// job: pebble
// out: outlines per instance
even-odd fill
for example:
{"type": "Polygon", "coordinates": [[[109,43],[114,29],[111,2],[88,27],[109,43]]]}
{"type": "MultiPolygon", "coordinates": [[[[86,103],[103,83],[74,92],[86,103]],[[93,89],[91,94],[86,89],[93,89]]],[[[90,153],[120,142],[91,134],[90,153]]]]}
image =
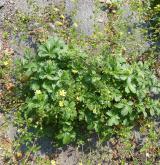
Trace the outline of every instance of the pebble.
{"type": "Polygon", "coordinates": [[[0,113],[0,124],[1,126],[4,122],[4,117],[2,113],[0,113]]]}
{"type": "Polygon", "coordinates": [[[146,153],[146,157],[149,158],[150,157],[149,153],[146,153]]]}
{"type": "Polygon", "coordinates": [[[106,0],[106,2],[105,3],[109,5],[113,4],[112,3],[110,0],[106,0]]]}
{"type": "Polygon", "coordinates": [[[6,132],[8,138],[12,141],[15,139],[17,131],[17,128],[12,125],[14,124],[10,123],[7,130],[7,134],[6,132]]]}
{"type": "Polygon", "coordinates": [[[50,28],[55,29],[55,25],[52,23],[50,23],[48,24],[50,28]]]}
{"type": "Polygon", "coordinates": [[[2,40],[0,38],[0,51],[1,51],[3,47],[2,40]]]}
{"type": "Polygon", "coordinates": [[[109,0],[99,0],[100,3],[105,3],[109,5],[113,3],[109,0]]]}
{"type": "Polygon", "coordinates": [[[14,4],[14,1],[12,0],[8,1],[11,3],[9,4],[14,4]]]}
{"type": "Polygon", "coordinates": [[[103,23],[105,21],[102,19],[98,19],[99,24],[100,23],[103,23]]]}
{"type": "Polygon", "coordinates": [[[105,3],[107,1],[105,0],[99,0],[100,3],[105,3]]]}
{"type": "Polygon", "coordinates": [[[2,36],[2,32],[0,30],[0,52],[3,48],[3,43],[2,36]]]}
{"type": "Polygon", "coordinates": [[[0,8],[4,7],[5,3],[5,0],[0,0],[0,8]]]}

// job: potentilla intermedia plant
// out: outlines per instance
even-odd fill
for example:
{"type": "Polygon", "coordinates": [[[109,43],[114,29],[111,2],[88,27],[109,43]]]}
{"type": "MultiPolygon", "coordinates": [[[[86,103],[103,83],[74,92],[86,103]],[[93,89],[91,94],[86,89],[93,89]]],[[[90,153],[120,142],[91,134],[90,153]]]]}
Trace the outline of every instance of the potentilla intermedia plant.
{"type": "Polygon", "coordinates": [[[152,72],[151,72],[147,63],[137,62],[128,63],[121,53],[111,54],[106,51],[92,58],[87,57],[91,55],[86,54],[74,45],[67,45],[57,37],[48,39],[45,44],[39,45],[38,53],[34,56],[26,55],[20,64],[20,79],[22,84],[24,104],[20,108],[21,115],[29,124],[30,129],[41,130],[42,134],[45,134],[51,136],[55,139],[63,144],[67,144],[74,141],[78,138],[85,132],[89,134],[96,132],[102,137],[106,137],[108,130],[118,126],[129,125],[141,118],[145,118],[149,116],[155,116],[160,114],[160,104],[158,100],[155,99],[150,95],[153,90],[157,92],[159,89],[158,81],[152,72]]]}

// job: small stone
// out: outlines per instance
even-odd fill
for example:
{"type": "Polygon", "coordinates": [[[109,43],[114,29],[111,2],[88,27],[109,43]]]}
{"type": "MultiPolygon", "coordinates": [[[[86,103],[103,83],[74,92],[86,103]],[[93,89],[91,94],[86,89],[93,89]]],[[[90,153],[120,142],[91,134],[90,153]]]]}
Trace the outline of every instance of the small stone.
{"type": "Polygon", "coordinates": [[[10,49],[10,54],[13,55],[14,55],[14,51],[11,47],[10,49]]]}
{"type": "Polygon", "coordinates": [[[107,1],[105,0],[99,0],[100,3],[105,3],[107,1]]]}
{"type": "Polygon", "coordinates": [[[55,29],[55,25],[53,23],[49,23],[49,27],[53,29],[55,29]]]}
{"type": "Polygon", "coordinates": [[[99,24],[100,23],[103,23],[105,21],[102,19],[98,19],[99,24]]]}
{"type": "Polygon", "coordinates": [[[0,125],[4,125],[3,124],[5,121],[4,115],[1,113],[0,114],[0,125]]]}
{"type": "Polygon", "coordinates": [[[14,50],[11,48],[6,48],[4,51],[5,54],[10,55],[14,55],[14,50]]]}
{"type": "Polygon", "coordinates": [[[0,94],[0,99],[3,97],[3,93],[1,91],[0,94]]]}
{"type": "Polygon", "coordinates": [[[51,165],[56,165],[56,161],[55,160],[51,160],[51,165]]]}
{"type": "Polygon", "coordinates": [[[0,10],[3,6],[4,8],[5,2],[5,0],[0,0],[0,10]]]}
{"type": "Polygon", "coordinates": [[[113,3],[109,0],[107,0],[104,2],[108,5],[111,5],[113,3]]]}
{"type": "Polygon", "coordinates": [[[150,158],[148,157],[150,157],[149,153],[146,153],[146,157],[150,158]]]}
{"type": "Polygon", "coordinates": [[[10,124],[9,125],[7,131],[7,136],[12,142],[15,138],[17,129],[16,130],[16,126],[15,128],[12,123],[10,124]]]}
{"type": "Polygon", "coordinates": [[[12,83],[9,83],[5,84],[6,89],[9,90],[13,89],[14,88],[14,84],[12,83]]]}
{"type": "Polygon", "coordinates": [[[0,52],[2,50],[3,46],[1,39],[0,40],[0,52]]]}
{"type": "Polygon", "coordinates": [[[112,10],[112,13],[115,14],[116,12],[116,10],[112,10]]]}
{"type": "Polygon", "coordinates": [[[75,23],[72,25],[76,28],[79,26],[77,25],[79,24],[75,23]]]}
{"type": "Polygon", "coordinates": [[[58,8],[54,8],[54,11],[58,12],[60,10],[58,8]]]}
{"type": "Polygon", "coordinates": [[[9,0],[10,4],[14,4],[14,1],[10,0],[10,2],[9,0]]]}

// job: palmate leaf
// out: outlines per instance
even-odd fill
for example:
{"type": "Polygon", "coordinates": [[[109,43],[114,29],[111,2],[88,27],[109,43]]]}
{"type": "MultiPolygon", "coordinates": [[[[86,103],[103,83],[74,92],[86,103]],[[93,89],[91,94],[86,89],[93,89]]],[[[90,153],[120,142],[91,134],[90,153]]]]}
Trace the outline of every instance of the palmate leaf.
{"type": "Polygon", "coordinates": [[[68,144],[69,143],[73,140],[75,139],[75,134],[72,130],[70,133],[70,128],[69,126],[68,130],[68,132],[66,127],[65,130],[67,131],[63,132],[65,131],[59,133],[57,137],[57,139],[61,139],[60,140],[62,139],[62,143],[64,144],[68,144]]]}
{"type": "Polygon", "coordinates": [[[119,119],[120,119],[118,115],[116,115],[112,116],[108,121],[108,125],[110,126],[117,125],[119,124],[119,119]]]}
{"type": "Polygon", "coordinates": [[[112,112],[114,111],[108,111],[107,114],[109,116],[108,121],[108,126],[118,125],[120,121],[120,117],[114,113],[112,112]]]}
{"type": "Polygon", "coordinates": [[[115,105],[116,108],[121,109],[121,113],[124,117],[125,116],[132,112],[132,108],[133,102],[132,101],[128,101],[130,102],[122,103],[121,102],[115,105]]]}
{"type": "Polygon", "coordinates": [[[31,85],[31,89],[34,90],[34,91],[39,89],[39,84],[37,82],[33,82],[31,85]]]}
{"type": "Polygon", "coordinates": [[[120,95],[115,95],[114,98],[116,102],[120,101],[122,96],[120,95]]]}
{"type": "Polygon", "coordinates": [[[124,116],[126,116],[130,113],[132,112],[132,108],[131,107],[127,105],[128,106],[126,106],[121,110],[121,114],[124,116]]]}
{"type": "Polygon", "coordinates": [[[121,109],[125,107],[125,104],[120,102],[121,103],[115,104],[115,106],[116,108],[121,109]]]}
{"type": "Polygon", "coordinates": [[[52,93],[53,91],[52,84],[51,84],[48,82],[44,82],[42,86],[43,88],[47,90],[48,93],[52,93]]]}
{"type": "Polygon", "coordinates": [[[50,56],[50,52],[48,51],[46,46],[43,45],[39,47],[39,51],[38,55],[41,57],[46,57],[50,56]]]}
{"type": "Polygon", "coordinates": [[[59,54],[59,55],[63,54],[67,52],[67,47],[64,42],[60,40],[56,37],[52,38],[49,38],[46,43],[42,44],[39,48],[38,55],[40,57],[57,58],[56,55],[59,54]]]}
{"type": "Polygon", "coordinates": [[[132,93],[136,93],[136,85],[134,84],[132,84],[132,77],[130,75],[127,80],[127,85],[130,90],[132,93]]]}
{"type": "Polygon", "coordinates": [[[70,134],[66,132],[66,133],[63,134],[63,144],[68,144],[71,140],[71,135],[70,134]]]}

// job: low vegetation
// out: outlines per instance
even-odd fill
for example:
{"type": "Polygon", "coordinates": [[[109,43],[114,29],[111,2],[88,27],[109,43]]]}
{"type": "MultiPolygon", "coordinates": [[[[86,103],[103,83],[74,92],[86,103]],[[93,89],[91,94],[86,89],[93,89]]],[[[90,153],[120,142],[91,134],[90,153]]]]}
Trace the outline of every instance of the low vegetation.
{"type": "Polygon", "coordinates": [[[33,13],[28,14],[17,12],[14,16],[14,22],[11,20],[5,20],[2,37],[4,41],[0,56],[0,82],[2,86],[0,90],[0,106],[2,113],[6,115],[11,114],[14,116],[14,124],[17,129],[15,140],[12,146],[13,153],[7,153],[4,157],[4,162],[12,164],[17,161],[22,164],[26,164],[34,161],[38,164],[57,164],[55,156],[50,156],[47,160],[39,157],[33,160],[34,155],[39,148],[39,140],[43,138],[49,138],[55,147],[73,145],[83,153],[79,158],[79,165],[86,164],[90,165],[108,163],[116,164],[117,162],[121,164],[129,163],[138,164],[144,163],[149,164],[154,164],[159,163],[160,152],[159,143],[159,128],[158,121],[160,113],[160,103],[159,98],[160,90],[159,49],[158,45],[159,39],[159,18],[160,6],[159,2],[155,0],[139,1],[130,0],[129,4],[133,13],[135,12],[139,15],[140,20],[138,25],[130,24],[131,20],[123,19],[122,2],[102,3],[97,3],[101,10],[106,10],[108,15],[108,21],[102,32],[96,29],[92,36],[81,35],[77,33],[78,24],[65,15],[64,9],[59,9],[53,5],[45,8],[41,17],[36,16],[39,9],[34,2],[30,4],[33,9],[33,13]],[[5,45],[10,39],[18,36],[22,42],[32,38],[35,42],[34,50],[29,48],[25,50],[25,55],[21,58],[15,60],[16,51],[5,45]],[[90,147],[90,152],[83,150],[83,146],[91,143],[92,137],[98,137],[97,143],[95,148],[90,147]],[[134,33],[138,28],[143,38],[141,43],[137,43],[137,39],[134,33]],[[103,144],[107,141],[112,146],[112,150],[103,144]],[[143,49],[144,43],[150,43],[149,47],[145,50],[143,49]],[[137,129],[140,135],[146,138],[136,137],[137,129]]]}
{"type": "Polygon", "coordinates": [[[64,145],[74,141],[81,135],[80,131],[93,133],[95,132],[103,136],[107,136],[111,126],[115,126],[120,127],[131,124],[141,118],[146,118],[149,116],[154,116],[159,115],[159,111],[160,105],[158,100],[154,100],[151,95],[151,92],[158,91],[158,81],[150,69],[146,62],[142,63],[141,61],[129,63],[127,61],[123,56],[121,51],[114,54],[110,54],[106,50],[96,57],[89,60],[86,54],[72,46],[68,46],[62,41],[57,38],[50,38],[47,42],[39,46],[38,52],[35,56],[27,54],[21,63],[20,69],[22,69],[20,79],[24,83],[23,88],[23,94],[25,102],[21,108],[22,113],[25,119],[32,129],[36,128],[40,129],[42,133],[52,134],[53,137],[60,140],[64,145]]]}

